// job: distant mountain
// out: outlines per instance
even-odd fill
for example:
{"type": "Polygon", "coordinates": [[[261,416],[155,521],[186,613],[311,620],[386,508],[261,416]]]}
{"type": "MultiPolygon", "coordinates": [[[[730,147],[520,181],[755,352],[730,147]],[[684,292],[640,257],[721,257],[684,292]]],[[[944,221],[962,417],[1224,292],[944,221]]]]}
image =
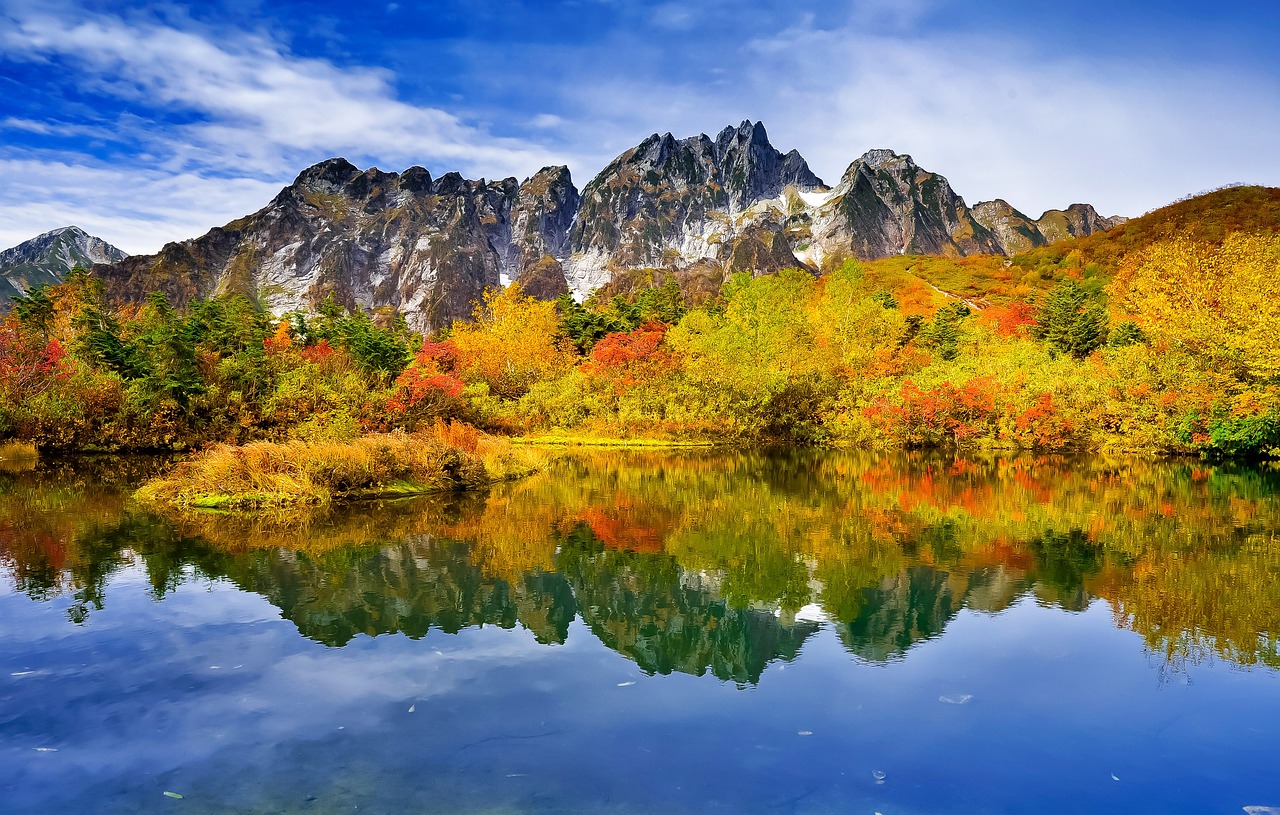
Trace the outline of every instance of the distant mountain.
{"type": "Polygon", "coordinates": [[[972,210],[974,219],[997,237],[1004,254],[1011,255],[1074,237],[1085,237],[1114,228],[1128,221],[1123,217],[1101,217],[1091,204],[1073,204],[1065,210],[1050,210],[1034,221],[1001,199],[976,204],[972,210]]]}
{"type": "Polygon", "coordinates": [[[685,138],[654,134],[616,158],[578,192],[566,167],[547,167],[527,180],[470,181],[453,172],[436,179],[419,166],[398,174],[357,168],[341,158],[330,159],[306,170],[263,209],[192,240],[168,244],[157,254],[94,267],[115,296],[138,300],[154,289],[165,291],[173,302],[237,291],[260,298],[276,311],[313,308],[331,294],[350,309],[398,309],[416,330],[439,326],[468,315],[484,288],[518,278],[533,295],[550,299],[569,289],[580,294],[654,270],[674,272],[681,281],[711,292],[732,272],[773,273],[788,267],[808,267],[816,273],[848,257],[867,260],[920,253],[956,257],[979,254],[1008,255],[1070,236],[1087,235],[1123,220],[1102,218],[1087,204],[1048,212],[1035,222],[1000,200],[970,209],[943,176],[919,168],[909,156],[873,149],[852,163],[834,189],[822,183],[796,150],[784,153],[773,147],[762,123],[745,121],[716,135],[685,138]]]}
{"type": "Polygon", "coordinates": [[[1084,262],[1097,264],[1106,271],[1114,271],[1127,256],[1140,251],[1159,241],[1178,236],[1205,243],[1218,244],[1231,232],[1280,232],[1280,188],[1242,185],[1219,189],[1181,200],[1120,224],[1104,232],[1082,235],[1026,252],[1018,263],[1028,266],[1056,262],[1056,258],[1070,252],[1078,253],[1084,262]]]}
{"type": "Polygon", "coordinates": [[[126,253],[99,238],[89,235],[77,226],[67,226],[47,232],[0,253],[0,276],[4,282],[0,287],[0,304],[7,303],[12,296],[25,294],[31,287],[43,284],[55,284],[61,281],[64,275],[77,266],[89,268],[95,264],[119,262],[127,257],[126,253]]]}

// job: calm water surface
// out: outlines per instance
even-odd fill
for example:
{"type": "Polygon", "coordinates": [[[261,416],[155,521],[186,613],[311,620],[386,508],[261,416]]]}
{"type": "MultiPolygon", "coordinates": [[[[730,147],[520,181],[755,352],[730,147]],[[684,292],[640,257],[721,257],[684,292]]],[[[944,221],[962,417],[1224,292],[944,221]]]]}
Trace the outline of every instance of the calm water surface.
{"type": "Polygon", "coordinates": [[[895,456],[582,453],[544,475],[481,495],[365,505],[325,515],[264,521],[214,515],[170,523],[129,505],[128,491],[154,464],[120,459],[77,459],[0,472],[0,812],[669,813],[1237,813],[1280,804],[1280,472],[1189,463],[895,456]]]}

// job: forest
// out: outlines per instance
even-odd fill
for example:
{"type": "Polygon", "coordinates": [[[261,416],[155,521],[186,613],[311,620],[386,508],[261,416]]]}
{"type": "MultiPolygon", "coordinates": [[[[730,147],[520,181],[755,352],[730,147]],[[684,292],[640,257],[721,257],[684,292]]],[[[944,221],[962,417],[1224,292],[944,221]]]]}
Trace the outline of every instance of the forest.
{"type": "Polygon", "coordinates": [[[804,269],[766,276],[736,275],[713,298],[687,296],[674,277],[655,270],[638,284],[599,292],[586,300],[535,301],[514,284],[487,292],[471,319],[426,336],[415,335],[393,314],[349,313],[332,297],[311,314],[272,315],[248,296],[229,295],[196,302],[179,313],[158,293],[140,304],[108,302],[100,281],[83,272],[18,298],[0,326],[0,436],[48,450],[189,450],[217,442],[349,440],[365,434],[465,422],[495,434],[571,440],[620,439],[760,445],[1127,451],[1222,458],[1275,457],[1280,447],[1280,234],[1272,231],[1156,231],[1116,254],[1116,241],[1038,250],[1015,258],[896,258],[865,263],[847,260],[818,276],[804,269]]]}

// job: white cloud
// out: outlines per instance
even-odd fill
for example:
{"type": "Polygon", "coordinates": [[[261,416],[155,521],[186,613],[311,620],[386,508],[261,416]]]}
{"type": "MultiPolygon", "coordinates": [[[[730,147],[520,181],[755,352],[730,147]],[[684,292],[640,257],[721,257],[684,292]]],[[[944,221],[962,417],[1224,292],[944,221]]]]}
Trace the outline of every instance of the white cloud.
{"type": "MultiPolygon", "coordinates": [[[[21,205],[0,229],[0,240],[22,239],[69,221],[92,231],[97,220],[106,240],[116,236],[126,250],[153,251],[167,240],[189,237],[267,203],[265,197],[247,203],[246,194],[273,190],[309,163],[340,154],[358,163],[383,163],[389,170],[420,164],[487,177],[523,176],[565,158],[522,140],[498,137],[443,110],[409,104],[397,99],[390,74],[372,68],[341,68],[325,60],[297,57],[271,38],[253,33],[227,37],[155,23],[131,24],[117,17],[76,12],[53,14],[20,8],[0,31],[0,45],[8,59],[61,60],[75,67],[84,90],[190,115],[191,123],[167,126],[145,124],[130,131],[154,160],[149,166],[99,165],[79,153],[24,153],[16,148],[0,149],[0,202],[21,205]],[[183,207],[170,211],[156,202],[183,207]],[[33,198],[16,198],[18,188],[33,198]],[[34,173],[29,182],[18,171],[34,173]]],[[[2,123],[7,127],[54,134],[55,124],[14,118],[2,123]]]]}
{"type": "Polygon", "coordinates": [[[558,127],[565,122],[560,116],[547,113],[542,113],[533,117],[529,123],[532,127],[541,129],[558,127]]]}
{"type": "Polygon", "coordinates": [[[494,137],[439,109],[412,105],[396,100],[389,73],[371,68],[342,69],[325,60],[301,58],[284,52],[279,44],[260,35],[244,34],[215,42],[209,35],[156,24],[130,25],[118,18],[35,15],[19,18],[1,39],[9,55],[58,56],[81,65],[87,86],[100,92],[206,115],[207,121],[178,127],[180,141],[191,146],[182,156],[191,162],[207,151],[249,163],[252,169],[276,173],[281,158],[292,151],[315,153],[356,152],[400,161],[439,160],[490,173],[517,173],[545,164],[549,152],[516,140],[494,137]]]}
{"type": "Polygon", "coordinates": [[[0,159],[0,210],[6,213],[0,224],[0,247],[10,247],[50,229],[74,224],[130,253],[154,252],[165,242],[201,235],[214,225],[220,225],[264,206],[279,189],[280,183],[249,178],[220,178],[193,173],[131,167],[115,167],[100,163],[73,163],[50,158],[0,159]]]}
{"type": "Polygon", "coordinates": [[[633,76],[569,88],[566,106],[580,113],[561,112],[576,131],[581,126],[592,142],[622,149],[657,128],[683,135],[714,131],[745,118],[762,119],[779,149],[798,148],[827,183],[835,183],[851,161],[869,148],[886,147],[910,154],[925,168],[945,175],[970,204],[1000,196],[1031,215],[1077,202],[1091,202],[1108,214],[1137,215],[1190,193],[1237,181],[1280,185],[1280,156],[1271,144],[1280,128],[1280,82],[1275,77],[1186,62],[1155,62],[1145,57],[1070,59],[1033,51],[1018,42],[991,37],[868,31],[863,22],[878,11],[865,4],[849,23],[825,30],[809,19],[786,31],[750,42],[723,59],[735,68],[711,82],[633,76]]]}
{"type": "MultiPolygon", "coordinates": [[[[782,134],[799,140],[802,151],[828,175],[835,175],[866,147],[889,147],[912,154],[922,166],[945,174],[970,203],[1001,196],[1034,216],[1044,209],[1086,200],[1112,213],[1136,215],[1186,193],[1241,179],[1280,183],[1280,163],[1267,143],[1280,125],[1280,94],[1276,82],[1190,65],[1059,60],[986,38],[861,38],[850,32],[795,31],[753,46],[771,58],[774,70],[810,78],[794,95],[780,97],[782,134]]],[[[755,81],[764,83],[771,77],[757,73],[755,81]]]]}

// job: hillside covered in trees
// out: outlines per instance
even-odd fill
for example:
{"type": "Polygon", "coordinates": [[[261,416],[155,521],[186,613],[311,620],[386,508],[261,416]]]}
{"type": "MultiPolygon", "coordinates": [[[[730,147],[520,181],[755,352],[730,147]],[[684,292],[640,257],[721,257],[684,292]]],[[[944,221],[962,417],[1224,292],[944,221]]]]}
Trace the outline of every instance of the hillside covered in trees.
{"type": "Polygon", "coordinates": [[[391,314],[349,313],[330,299],[315,314],[272,315],[241,294],[197,301],[178,312],[158,293],[139,306],[107,299],[101,281],[84,273],[18,298],[0,330],[0,434],[48,449],[185,449],[211,442],[280,438],[329,439],[458,419],[502,433],[870,446],[1113,449],[1226,457],[1275,455],[1280,443],[1280,189],[1230,188],[1173,205],[1103,233],[1039,248],[1015,257],[900,257],[864,263],[848,260],[818,276],[804,270],[735,275],[716,293],[691,289],[659,270],[629,274],[579,304],[567,295],[552,303],[527,297],[517,284],[487,291],[472,318],[423,338],[391,314]]]}

